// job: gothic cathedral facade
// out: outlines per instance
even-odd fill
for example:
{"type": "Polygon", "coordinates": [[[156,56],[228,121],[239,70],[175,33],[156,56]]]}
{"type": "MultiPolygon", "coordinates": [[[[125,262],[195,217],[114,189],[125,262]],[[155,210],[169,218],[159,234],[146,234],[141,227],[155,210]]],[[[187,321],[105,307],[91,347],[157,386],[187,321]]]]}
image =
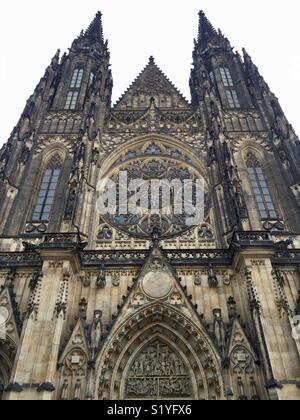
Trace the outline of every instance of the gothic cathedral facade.
{"type": "Polygon", "coordinates": [[[297,322],[300,311],[300,143],[276,98],[246,51],[241,55],[233,50],[227,38],[200,11],[198,37],[195,42],[190,80],[191,100],[187,101],[160,69],[152,56],[144,69],[115,105],[111,104],[113,84],[108,46],[104,39],[101,12],[73,43],[67,55],[56,54],[26,105],[20,120],[0,152],[0,399],[11,400],[270,400],[300,399],[300,336],[297,322]],[[205,181],[204,217],[200,224],[186,229],[181,218],[171,214],[100,214],[96,207],[99,177],[115,179],[122,170],[132,179],[168,179],[172,174],[181,180],[202,177],[205,181]]]}

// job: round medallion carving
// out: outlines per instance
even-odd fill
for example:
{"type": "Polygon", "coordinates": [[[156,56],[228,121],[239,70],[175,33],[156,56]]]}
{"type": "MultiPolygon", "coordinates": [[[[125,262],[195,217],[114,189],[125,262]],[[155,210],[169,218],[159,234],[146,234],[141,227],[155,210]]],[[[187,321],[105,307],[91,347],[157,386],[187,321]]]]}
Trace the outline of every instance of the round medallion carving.
{"type": "Polygon", "coordinates": [[[145,294],[152,298],[159,299],[168,296],[172,289],[172,280],[170,276],[165,272],[159,270],[157,271],[148,273],[145,277],[143,281],[143,287],[145,294]]]}

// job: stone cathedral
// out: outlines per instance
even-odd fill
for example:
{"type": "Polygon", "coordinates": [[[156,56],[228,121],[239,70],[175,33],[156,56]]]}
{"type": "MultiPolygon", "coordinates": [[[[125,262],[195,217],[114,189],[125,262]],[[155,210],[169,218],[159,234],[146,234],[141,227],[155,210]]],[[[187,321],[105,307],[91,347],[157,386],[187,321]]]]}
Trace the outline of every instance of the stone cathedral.
{"type": "Polygon", "coordinates": [[[185,99],[151,57],[145,67],[114,106],[111,102],[113,84],[108,46],[103,34],[102,16],[99,12],[88,28],[76,38],[68,52],[62,56],[57,52],[29,100],[16,127],[0,153],[0,400],[273,400],[300,399],[300,286],[300,142],[275,96],[247,52],[236,53],[227,38],[210,23],[204,13],[200,11],[198,36],[195,41],[190,79],[191,100],[185,99]],[[130,179],[205,178],[204,218],[199,225],[186,227],[181,217],[171,214],[100,214],[97,209],[97,183],[102,176],[115,180],[120,172],[126,170],[130,179]]]}

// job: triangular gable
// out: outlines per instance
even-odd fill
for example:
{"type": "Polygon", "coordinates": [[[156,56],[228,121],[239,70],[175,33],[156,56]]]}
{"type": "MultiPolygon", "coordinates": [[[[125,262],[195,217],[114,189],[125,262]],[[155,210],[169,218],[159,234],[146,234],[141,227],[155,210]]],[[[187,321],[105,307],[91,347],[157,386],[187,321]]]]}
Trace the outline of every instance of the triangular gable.
{"type": "Polygon", "coordinates": [[[113,109],[119,110],[126,109],[147,109],[150,105],[152,100],[155,99],[155,105],[159,108],[189,108],[189,103],[155,63],[153,57],[151,57],[148,64],[129,88],[119,100],[113,109]]]}
{"type": "Polygon", "coordinates": [[[196,323],[202,322],[200,316],[197,312],[197,308],[192,302],[191,298],[186,294],[186,288],[182,287],[179,279],[175,271],[164,256],[163,251],[159,248],[155,247],[150,254],[133,286],[129,290],[127,297],[124,300],[123,306],[119,307],[119,312],[115,317],[115,322],[111,327],[111,331],[117,323],[129,317],[135,312],[156,302],[169,305],[180,310],[183,314],[187,316],[196,323]]]}
{"type": "MultiPolygon", "coordinates": [[[[199,379],[187,379],[189,383],[198,381],[201,386],[210,390],[216,398],[221,395],[222,386],[219,379],[218,370],[221,361],[220,356],[192,302],[191,298],[187,296],[186,289],[182,287],[175,271],[168,262],[160,248],[154,247],[134,284],[130,289],[122,307],[119,307],[119,312],[106,337],[103,337],[102,343],[97,359],[99,368],[97,372],[99,399],[124,399],[124,390],[121,386],[125,379],[126,371],[129,367],[134,377],[139,360],[143,359],[142,353],[149,355],[155,349],[157,357],[163,347],[165,355],[172,354],[188,372],[187,367],[189,363],[185,356],[193,349],[190,363],[199,379]]],[[[129,386],[126,391],[129,397],[136,394],[135,384],[128,377],[126,381],[129,386]]]]}
{"type": "Polygon", "coordinates": [[[81,349],[89,358],[90,354],[89,346],[85,322],[80,318],[79,318],[73,330],[70,338],[64,347],[60,357],[60,362],[61,362],[65,359],[69,352],[70,352],[75,349],[81,349]]]}
{"type": "Polygon", "coordinates": [[[228,357],[230,358],[231,355],[235,348],[240,347],[247,349],[252,356],[254,360],[257,360],[257,356],[255,353],[254,349],[245,333],[245,332],[241,325],[239,320],[236,318],[233,322],[230,332],[229,336],[228,347],[228,357]]]}

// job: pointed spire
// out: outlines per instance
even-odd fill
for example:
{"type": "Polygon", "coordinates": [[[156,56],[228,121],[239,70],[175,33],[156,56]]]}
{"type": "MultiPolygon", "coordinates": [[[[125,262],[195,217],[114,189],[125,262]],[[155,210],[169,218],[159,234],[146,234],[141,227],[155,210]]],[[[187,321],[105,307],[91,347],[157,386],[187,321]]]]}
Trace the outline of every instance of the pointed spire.
{"type": "Polygon", "coordinates": [[[249,63],[253,64],[252,57],[250,56],[245,48],[242,49],[242,50],[245,63],[249,63]]]}
{"type": "Polygon", "coordinates": [[[92,40],[93,41],[100,41],[103,45],[104,43],[103,31],[102,18],[102,14],[99,10],[96,15],[94,19],[88,28],[83,34],[84,37],[92,40]]]}
{"type": "Polygon", "coordinates": [[[217,35],[218,35],[217,31],[215,29],[204,13],[204,11],[200,11],[199,14],[199,23],[198,38],[198,42],[204,41],[208,39],[217,35]]]}

